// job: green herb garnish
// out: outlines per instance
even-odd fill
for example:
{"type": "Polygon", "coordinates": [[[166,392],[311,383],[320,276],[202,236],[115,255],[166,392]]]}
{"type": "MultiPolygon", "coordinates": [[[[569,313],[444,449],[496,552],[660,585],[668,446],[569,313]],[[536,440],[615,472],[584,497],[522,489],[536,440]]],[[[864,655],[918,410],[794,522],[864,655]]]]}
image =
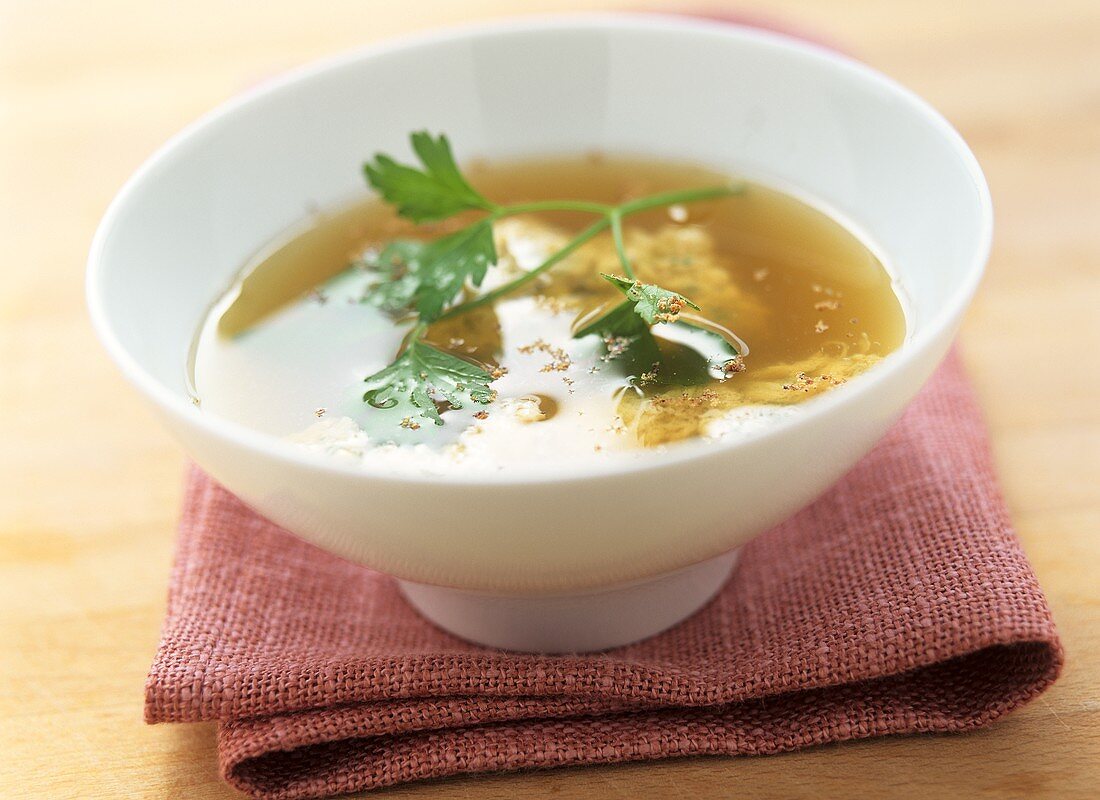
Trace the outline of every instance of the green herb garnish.
{"type": "MultiPolygon", "coordinates": [[[[445,305],[461,291],[468,281],[475,287],[480,286],[489,267],[497,262],[491,222],[483,220],[454,233],[428,242],[397,240],[383,249],[375,261],[382,279],[367,296],[367,301],[391,312],[407,309],[415,310],[421,321],[430,323],[439,318],[445,305]]],[[[365,266],[372,267],[369,260],[365,266]]]]}
{"type": "Polygon", "coordinates": [[[422,131],[411,134],[411,144],[423,168],[403,165],[383,154],[377,154],[372,162],[365,164],[364,170],[369,183],[390,203],[396,206],[398,214],[419,223],[442,220],[462,211],[475,209],[492,210],[497,208],[468,184],[455,163],[447,138],[443,134],[434,140],[429,133],[422,131]]]}
{"type": "Polygon", "coordinates": [[[675,322],[685,305],[698,310],[697,305],[681,295],[652,284],[644,284],[639,281],[601,273],[602,277],[619,289],[628,298],[592,320],[587,320],[573,332],[574,339],[596,334],[603,340],[606,356],[616,359],[628,351],[636,362],[645,362],[646,368],[661,358],[660,350],[651,329],[652,325],[675,322]]]}
{"type": "Polygon", "coordinates": [[[685,306],[700,310],[698,305],[681,295],[653,284],[644,284],[637,280],[630,280],[617,276],[601,273],[602,277],[610,282],[626,295],[629,301],[634,303],[632,311],[648,325],[674,322],[685,306]]]}
{"type": "Polygon", "coordinates": [[[385,409],[404,407],[408,414],[416,414],[442,424],[436,400],[444,401],[454,408],[461,408],[466,397],[475,402],[488,403],[494,394],[489,386],[491,375],[478,366],[417,339],[413,338],[395,362],[366,379],[367,390],[363,398],[374,407],[385,409]]]}
{"type": "Polygon", "coordinates": [[[647,210],[733,195],[743,190],[735,185],[672,191],[632,200],[617,206],[584,201],[554,200],[500,206],[483,196],[467,182],[456,164],[447,137],[421,132],[411,134],[411,143],[420,165],[404,165],[381,153],[363,167],[366,179],[400,215],[417,223],[441,221],[463,212],[484,212],[484,216],[456,232],[428,242],[397,240],[363,263],[378,275],[364,300],[391,313],[415,315],[415,324],[405,347],[392,364],[367,378],[364,399],[380,409],[406,405],[410,412],[442,425],[439,404],[460,408],[466,398],[479,403],[490,403],[492,374],[480,366],[437,349],[423,340],[429,324],[486,305],[536,279],[596,236],[610,229],[625,276],[602,275],[626,295],[626,301],[574,333],[577,338],[594,334],[649,353],[656,350],[650,326],[674,321],[684,307],[699,308],[677,292],[637,280],[623,242],[622,224],[625,217],[647,210]],[[477,289],[498,258],[493,239],[493,222],[506,217],[545,211],[573,211],[591,213],[598,218],[537,267],[491,291],[457,302],[467,289],[477,289]]]}

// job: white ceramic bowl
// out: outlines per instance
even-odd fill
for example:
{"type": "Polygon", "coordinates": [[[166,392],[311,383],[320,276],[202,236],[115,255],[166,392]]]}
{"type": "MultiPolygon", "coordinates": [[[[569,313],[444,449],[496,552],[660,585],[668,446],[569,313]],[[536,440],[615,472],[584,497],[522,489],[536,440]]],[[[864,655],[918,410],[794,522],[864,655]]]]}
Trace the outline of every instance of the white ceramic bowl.
{"type": "Polygon", "coordinates": [[[867,67],[827,50],[771,33],[712,22],[634,15],[528,19],[446,31],[356,51],[289,74],[224,105],[175,137],[140,169],[109,208],[92,246],[87,293],[94,323],[108,351],[198,463],[254,509],[309,541],[404,580],[407,594],[430,618],[468,638],[502,646],[541,650],[594,649],[633,640],[665,628],[703,604],[726,577],[737,547],[797,511],[839,478],[879,439],[943,357],[982,274],[992,234],[988,189],[975,159],[955,131],[923,101],[867,67]],[[446,131],[462,157],[531,155],[592,149],[688,159],[797,190],[860,232],[901,280],[908,296],[910,336],[903,348],[862,377],[800,407],[803,412],[745,441],[717,445],[693,442],[629,465],[548,472],[537,464],[487,478],[415,478],[346,466],[199,410],[187,398],[184,365],[190,339],[213,298],[258,247],[303,217],[307,206],[330,205],[362,192],[361,163],[376,150],[406,155],[409,130],[446,131]]]}

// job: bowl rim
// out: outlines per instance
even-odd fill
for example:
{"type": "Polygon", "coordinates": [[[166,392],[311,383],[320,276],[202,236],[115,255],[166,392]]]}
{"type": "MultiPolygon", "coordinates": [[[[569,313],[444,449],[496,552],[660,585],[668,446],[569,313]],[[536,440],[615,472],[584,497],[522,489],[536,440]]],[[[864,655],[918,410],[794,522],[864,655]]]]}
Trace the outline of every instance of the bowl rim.
{"type": "Polygon", "coordinates": [[[874,391],[908,366],[965,312],[981,282],[992,245],[993,213],[989,187],[977,159],[955,128],[930,104],[898,82],[867,65],[828,47],[775,31],[717,19],[661,13],[601,12],[534,15],[462,24],[386,39],[311,61],[258,84],[217,105],[168,139],[128,178],[109,205],[94,234],[86,269],[86,300],[94,331],[124,377],[159,409],[217,439],[291,465],[350,478],[391,483],[509,486],[610,478],[675,467],[681,463],[715,457],[812,424],[831,409],[874,391]],[[128,351],[114,330],[104,297],[105,249],[119,217],[139,188],[196,135],[249,108],[263,98],[321,74],[399,50],[425,48],[452,41],[542,31],[576,32],[592,30],[684,33],[760,44],[847,74],[858,81],[886,91],[926,120],[951,147],[977,188],[980,219],[975,248],[960,286],[902,345],[879,364],[835,390],[801,403],[804,412],[779,419],[762,429],[728,441],[686,440],[639,458],[598,461],[566,469],[533,464],[520,469],[432,474],[365,463],[346,463],[215,414],[203,413],[190,399],[162,384],[128,351]]]}

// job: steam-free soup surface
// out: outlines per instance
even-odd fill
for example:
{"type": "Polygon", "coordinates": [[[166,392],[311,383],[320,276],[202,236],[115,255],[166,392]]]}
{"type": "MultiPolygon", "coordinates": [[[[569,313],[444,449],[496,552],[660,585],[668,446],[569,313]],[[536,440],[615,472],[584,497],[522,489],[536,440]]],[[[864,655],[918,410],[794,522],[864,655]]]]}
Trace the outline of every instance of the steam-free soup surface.
{"type": "MultiPolygon", "coordinates": [[[[723,340],[682,325],[655,325],[663,361],[657,365],[610,357],[597,336],[572,338],[575,320],[623,297],[599,274],[622,272],[611,238],[604,233],[522,290],[483,308],[432,326],[427,339],[438,347],[494,370],[495,400],[444,411],[442,426],[363,402],[363,379],[392,361],[410,328],[361,300],[376,276],[354,264],[394,239],[443,235],[471,221],[466,216],[431,226],[413,226],[376,199],[367,199],[331,212],[318,212],[246,264],[239,279],[214,305],[197,336],[190,365],[195,397],[203,409],[346,460],[431,472],[506,469],[519,464],[576,465],[579,460],[645,457],[644,453],[695,436],[710,441],[739,437],[797,412],[797,404],[848,381],[902,344],[905,333],[904,312],[887,269],[859,238],[822,212],[773,188],[750,183],[740,195],[634,215],[625,222],[625,245],[641,280],[673,289],[699,305],[696,323],[745,353],[742,372],[716,372],[713,352],[723,340]]],[[[469,166],[465,172],[480,191],[500,204],[562,197],[616,203],[645,194],[730,181],[730,177],[683,164],[589,156],[469,166]]],[[[499,260],[480,290],[486,291],[532,269],[592,221],[584,214],[557,212],[505,219],[494,226],[499,260]]]]}

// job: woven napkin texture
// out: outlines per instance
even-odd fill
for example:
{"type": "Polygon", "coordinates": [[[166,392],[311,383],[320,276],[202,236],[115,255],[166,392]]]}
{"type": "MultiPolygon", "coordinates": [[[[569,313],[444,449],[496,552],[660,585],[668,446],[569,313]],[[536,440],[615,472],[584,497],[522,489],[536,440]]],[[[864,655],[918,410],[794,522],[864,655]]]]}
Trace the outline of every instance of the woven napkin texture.
{"type": "Polygon", "coordinates": [[[709,754],[766,754],[828,742],[891,734],[969,730],[990,722],[1038,694],[1056,678],[1063,658],[1046,602],[1009,523],[994,477],[986,433],[967,380],[953,355],[875,450],[820,500],[745,547],[734,576],[712,602],[681,625],[646,641],[594,655],[536,656],[487,650],[450,636],[415,614],[390,579],[321,551],[261,518],[197,469],[189,480],[163,638],[147,682],[146,713],[149,722],[217,721],[220,765],[227,782],[259,798],[318,797],[452,774],[709,754]]]}

